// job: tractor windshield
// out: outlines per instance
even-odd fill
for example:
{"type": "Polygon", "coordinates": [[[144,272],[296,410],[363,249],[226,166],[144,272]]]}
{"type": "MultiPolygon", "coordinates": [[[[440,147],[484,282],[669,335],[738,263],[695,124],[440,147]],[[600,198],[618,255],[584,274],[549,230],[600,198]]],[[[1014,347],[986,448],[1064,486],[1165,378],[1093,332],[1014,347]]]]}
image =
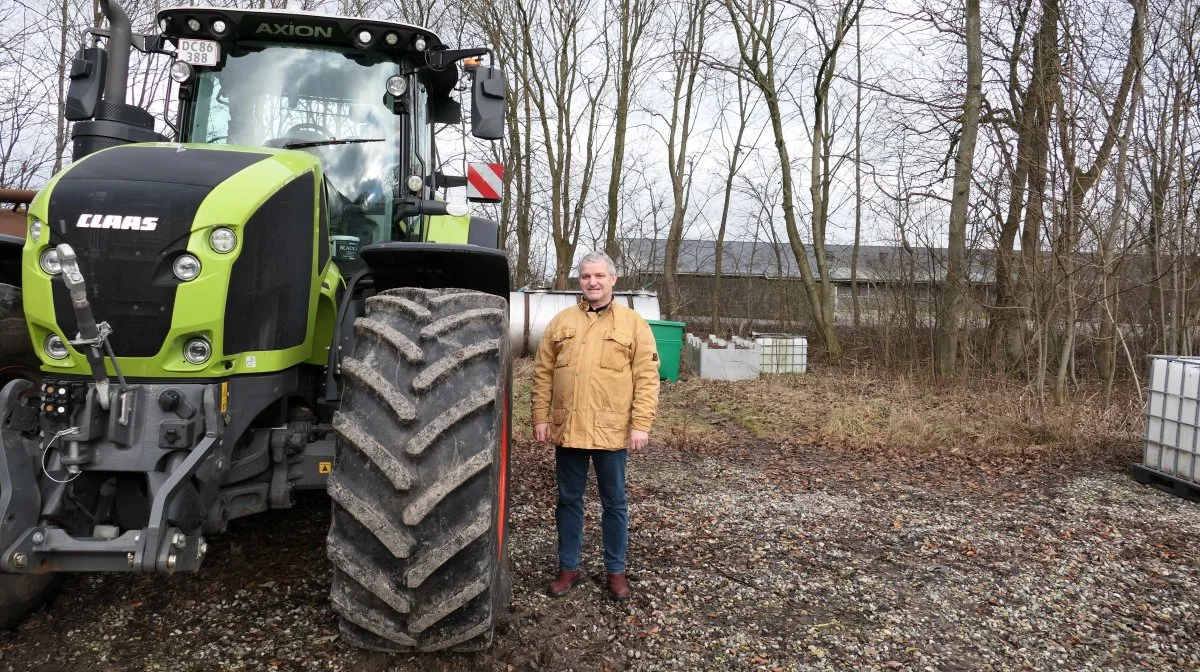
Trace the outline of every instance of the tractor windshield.
{"type": "MultiPolygon", "coordinates": [[[[330,188],[330,213],[333,232],[354,235],[363,245],[391,238],[391,201],[401,178],[401,157],[414,138],[403,130],[405,123],[413,123],[408,115],[396,115],[385,100],[387,79],[401,72],[395,61],[365,65],[338,51],[272,45],[257,51],[231,54],[221,70],[202,70],[196,80],[194,107],[186,136],[193,142],[300,149],[319,156],[330,188]]],[[[425,160],[413,154],[418,163],[425,160]]]]}

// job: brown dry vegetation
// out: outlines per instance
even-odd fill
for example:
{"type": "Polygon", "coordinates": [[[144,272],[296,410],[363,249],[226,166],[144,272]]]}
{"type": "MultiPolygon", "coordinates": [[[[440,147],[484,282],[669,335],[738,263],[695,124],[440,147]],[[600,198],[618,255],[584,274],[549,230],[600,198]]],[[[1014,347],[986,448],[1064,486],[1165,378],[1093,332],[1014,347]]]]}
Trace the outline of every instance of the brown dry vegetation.
{"type": "Polygon", "coordinates": [[[773,375],[754,381],[729,382],[704,380],[684,375],[678,385],[664,384],[656,435],[673,447],[702,449],[740,439],[743,432],[763,442],[831,447],[842,450],[957,459],[968,463],[1010,456],[1072,463],[1078,466],[1134,459],[1142,427],[1141,395],[1129,385],[1113,395],[1113,401],[1105,408],[1100,390],[1080,389],[1065,406],[1047,404],[1015,382],[977,378],[944,382],[870,368],[848,369],[817,365],[806,375],[773,375]]]}

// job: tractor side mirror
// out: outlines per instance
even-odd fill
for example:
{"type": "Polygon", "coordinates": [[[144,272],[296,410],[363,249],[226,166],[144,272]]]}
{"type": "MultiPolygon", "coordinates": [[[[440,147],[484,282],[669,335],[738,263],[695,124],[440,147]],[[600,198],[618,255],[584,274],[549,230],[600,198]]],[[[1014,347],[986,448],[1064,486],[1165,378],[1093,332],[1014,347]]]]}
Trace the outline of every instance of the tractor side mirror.
{"type": "Polygon", "coordinates": [[[506,82],[501,71],[495,68],[479,67],[474,72],[472,91],[472,109],[471,113],[472,135],[481,139],[496,140],[503,138],[505,129],[505,112],[506,82]]]}
{"type": "Polygon", "coordinates": [[[104,87],[107,62],[107,51],[98,47],[92,47],[79,50],[72,61],[69,76],[70,80],[65,103],[65,118],[69,121],[81,121],[93,118],[104,87]]]}

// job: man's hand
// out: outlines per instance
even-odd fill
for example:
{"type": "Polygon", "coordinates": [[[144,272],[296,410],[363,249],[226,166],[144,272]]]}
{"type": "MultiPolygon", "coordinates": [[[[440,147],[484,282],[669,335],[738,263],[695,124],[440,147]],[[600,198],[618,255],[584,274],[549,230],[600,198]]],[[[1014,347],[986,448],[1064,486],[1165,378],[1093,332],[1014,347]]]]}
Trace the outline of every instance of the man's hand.
{"type": "Polygon", "coordinates": [[[538,423],[534,425],[534,440],[538,442],[546,442],[550,440],[550,423],[538,423]]]}
{"type": "Polygon", "coordinates": [[[642,430],[632,429],[630,433],[630,451],[639,451],[647,445],[649,438],[649,433],[642,430]]]}

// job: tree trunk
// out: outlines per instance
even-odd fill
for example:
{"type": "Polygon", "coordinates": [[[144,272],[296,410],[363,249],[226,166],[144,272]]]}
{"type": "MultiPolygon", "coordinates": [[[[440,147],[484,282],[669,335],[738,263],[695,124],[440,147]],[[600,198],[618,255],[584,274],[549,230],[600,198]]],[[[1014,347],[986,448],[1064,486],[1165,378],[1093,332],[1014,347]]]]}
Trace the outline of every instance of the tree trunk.
{"type": "Polygon", "coordinates": [[[663,274],[663,286],[667,319],[679,318],[682,303],[677,280],[677,267],[691,185],[691,176],[688,164],[688,143],[692,129],[693,104],[704,44],[706,0],[687,0],[686,27],[677,26],[676,35],[683,28],[682,40],[675,45],[677,52],[673,103],[668,145],[670,161],[668,168],[671,181],[674,206],[666,244],[663,274]]]}
{"type": "Polygon", "coordinates": [[[721,317],[720,308],[722,300],[721,285],[724,247],[734,182],[741,164],[740,159],[743,140],[750,114],[750,105],[747,99],[749,92],[743,88],[744,83],[740,72],[735,82],[738,89],[738,128],[731,153],[725,180],[721,217],[716,241],[714,265],[711,324],[712,333],[721,335],[720,322],[721,317]]]}
{"type": "Polygon", "coordinates": [[[861,323],[860,298],[858,280],[858,268],[860,253],[862,222],[862,184],[861,155],[862,135],[861,128],[862,106],[862,68],[861,21],[855,24],[856,36],[855,54],[856,60],[856,86],[854,143],[855,195],[855,226],[850,268],[850,278],[852,309],[852,324],[855,329],[859,328],[861,323]]]}
{"type": "Polygon", "coordinates": [[[621,206],[619,197],[622,180],[626,137],[630,104],[635,86],[634,72],[638,63],[637,57],[641,39],[657,4],[646,0],[617,0],[619,17],[619,36],[615,98],[615,122],[612,163],[610,172],[607,196],[607,222],[605,242],[605,252],[615,260],[619,258],[618,234],[621,206]]]}
{"type": "Polygon", "coordinates": [[[60,38],[56,71],[56,92],[55,153],[52,174],[56,174],[60,172],[63,166],[63,159],[69,139],[68,134],[68,123],[65,117],[65,90],[67,82],[68,44],[68,34],[71,29],[70,0],[60,0],[60,38]]]}
{"type": "Polygon", "coordinates": [[[942,309],[937,325],[935,371],[940,376],[952,376],[955,372],[963,297],[969,281],[965,260],[966,230],[975,151],[982,94],[982,61],[980,0],[966,0],[965,26],[966,30],[967,71],[966,93],[960,135],[955,162],[955,173],[950,215],[947,271],[940,305],[942,309]]]}
{"type": "Polygon", "coordinates": [[[743,4],[736,0],[722,0],[730,16],[741,59],[766,102],[779,162],[783,214],[790,247],[796,260],[817,334],[830,358],[836,360],[841,358],[841,345],[834,327],[833,312],[834,297],[830,294],[830,279],[825,257],[826,187],[821,182],[829,177],[822,173],[824,144],[822,131],[826,126],[825,113],[828,109],[827,97],[833,78],[837,54],[847,32],[857,21],[862,0],[850,0],[839,9],[836,33],[825,47],[814,86],[814,110],[818,113],[812,124],[812,170],[810,192],[813,200],[812,245],[819,278],[815,275],[799,231],[796,214],[795,187],[774,66],[775,54],[772,38],[780,25],[776,17],[777,5],[770,0],[748,0],[743,4]]]}

